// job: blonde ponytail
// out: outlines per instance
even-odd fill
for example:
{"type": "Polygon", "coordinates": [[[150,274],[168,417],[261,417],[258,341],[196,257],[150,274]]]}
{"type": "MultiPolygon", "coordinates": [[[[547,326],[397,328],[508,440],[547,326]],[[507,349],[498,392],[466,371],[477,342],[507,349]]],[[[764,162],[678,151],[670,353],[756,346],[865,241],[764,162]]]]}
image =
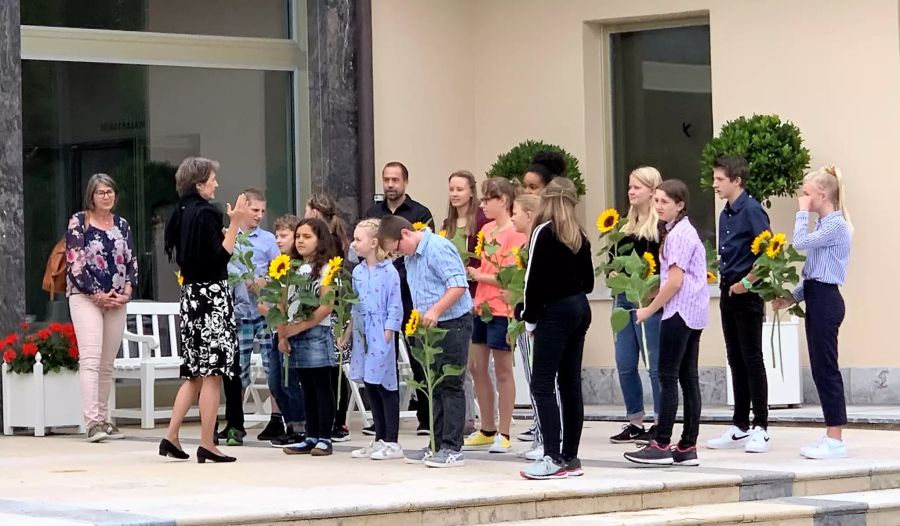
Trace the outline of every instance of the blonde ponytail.
{"type": "Polygon", "coordinates": [[[846,194],[844,182],[841,170],[836,165],[827,165],[807,174],[804,179],[805,182],[811,182],[824,192],[836,210],[840,211],[850,231],[854,230],[846,204],[846,194]]]}
{"type": "MultiPolygon", "coordinates": [[[[369,218],[361,221],[357,224],[357,228],[361,228],[369,232],[374,239],[377,239],[377,235],[380,224],[380,219],[369,218]]],[[[387,258],[388,254],[383,248],[380,243],[376,243],[375,256],[377,261],[383,261],[387,258]]]]}
{"type": "Polygon", "coordinates": [[[560,177],[556,177],[548,183],[541,195],[541,201],[533,223],[535,225],[550,221],[556,238],[569,248],[573,254],[579,253],[585,237],[583,230],[578,222],[575,210],[577,202],[577,195],[575,185],[570,180],[560,177]]]}

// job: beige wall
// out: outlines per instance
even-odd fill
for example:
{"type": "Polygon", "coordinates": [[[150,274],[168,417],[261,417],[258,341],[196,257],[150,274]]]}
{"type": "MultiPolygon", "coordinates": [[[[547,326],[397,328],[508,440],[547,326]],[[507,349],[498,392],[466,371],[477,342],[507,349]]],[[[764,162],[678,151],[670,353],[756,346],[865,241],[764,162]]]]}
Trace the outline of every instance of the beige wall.
{"type": "MultiPolygon", "coordinates": [[[[482,175],[497,155],[525,138],[538,138],[564,146],[582,161],[589,190],[585,203],[587,219],[612,204],[605,190],[611,177],[604,146],[609,139],[604,123],[601,27],[693,16],[708,17],[711,33],[713,116],[716,129],[731,118],[752,113],[775,113],[798,124],[813,155],[812,166],[833,162],[842,168],[848,180],[848,204],[857,230],[851,267],[844,293],[849,311],[841,333],[842,365],[848,367],[900,366],[891,329],[897,317],[894,309],[879,306],[900,292],[900,283],[884,268],[900,256],[900,244],[877,239],[871,232],[893,228],[889,214],[900,186],[890,155],[900,146],[900,72],[897,0],[868,0],[864,3],[835,0],[747,0],[609,1],[584,0],[381,0],[373,3],[376,164],[397,158],[408,163],[412,171],[411,194],[431,207],[438,219],[444,217],[446,175],[460,166],[482,175]]],[[[610,366],[614,364],[608,325],[609,301],[596,300],[584,366],[610,366]]],[[[709,329],[703,334],[701,365],[725,365],[717,303],[713,300],[709,329]]],[[[773,229],[791,232],[794,206],[792,199],[776,202],[771,214],[773,229]]]]}

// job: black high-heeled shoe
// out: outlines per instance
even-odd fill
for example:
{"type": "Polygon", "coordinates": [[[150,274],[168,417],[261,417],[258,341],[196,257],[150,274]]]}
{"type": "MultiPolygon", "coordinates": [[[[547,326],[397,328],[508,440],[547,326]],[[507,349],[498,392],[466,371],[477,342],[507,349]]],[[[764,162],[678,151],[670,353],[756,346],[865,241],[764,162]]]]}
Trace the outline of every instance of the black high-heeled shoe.
{"type": "Polygon", "coordinates": [[[198,463],[203,463],[207,460],[216,463],[222,463],[235,462],[237,458],[225,455],[217,455],[214,453],[201,446],[197,450],[197,459],[198,463]]]}
{"type": "Polygon", "coordinates": [[[185,460],[190,458],[190,456],[182,450],[177,447],[171,442],[164,438],[161,441],[159,445],[159,456],[170,457],[180,460],[185,460]]]}

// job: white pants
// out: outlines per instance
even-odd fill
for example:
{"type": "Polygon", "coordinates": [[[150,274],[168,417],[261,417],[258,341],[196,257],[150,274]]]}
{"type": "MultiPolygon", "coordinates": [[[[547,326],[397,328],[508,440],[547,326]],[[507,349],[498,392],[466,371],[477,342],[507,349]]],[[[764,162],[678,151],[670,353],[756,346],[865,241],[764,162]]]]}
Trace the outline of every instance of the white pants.
{"type": "Polygon", "coordinates": [[[126,307],[103,311],[86,295],[76,294],[69,297],[69,304],[79,351],[79,370],[83,411],[85,423],[88,429],[93,425],[108,421],[108,400],[111,387],[114,362],[121,344],[126,322],[126,307]]]}

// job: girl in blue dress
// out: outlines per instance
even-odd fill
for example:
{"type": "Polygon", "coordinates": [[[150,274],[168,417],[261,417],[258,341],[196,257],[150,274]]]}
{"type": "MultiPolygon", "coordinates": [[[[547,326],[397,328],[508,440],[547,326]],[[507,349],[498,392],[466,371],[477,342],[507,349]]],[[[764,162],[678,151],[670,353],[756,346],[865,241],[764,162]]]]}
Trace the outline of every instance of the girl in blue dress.
{"type": "Polygon", "coordinates": [[[351,452],[352,458],[370,458],[374,460],[399,459],[404,458],[402,449],[398,442],[399,420],[399,400],[395,333],[401,330],[403,315],[399,274],[376,239],[379,223],[378,219],[367,219],[359,223],[354,232],[352,246],[362,262],[354,268],[352,276],[353,286],[359,297],[359,302],[353,306],[351,328],[345,334],[352,334],[354,351],[350,363],[350,380],[364,384],[369,400],[375,425],[375,438],[368,446],[351,452]]]}

